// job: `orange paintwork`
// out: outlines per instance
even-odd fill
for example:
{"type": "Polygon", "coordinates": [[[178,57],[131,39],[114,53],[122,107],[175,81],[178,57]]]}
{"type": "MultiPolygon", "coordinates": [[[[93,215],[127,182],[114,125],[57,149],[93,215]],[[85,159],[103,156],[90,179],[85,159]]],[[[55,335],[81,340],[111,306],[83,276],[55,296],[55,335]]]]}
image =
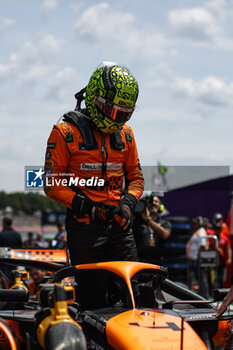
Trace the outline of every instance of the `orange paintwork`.
{"type": "MultiPolygon", "coordinates": [[[[181,317],[171,314],[171,311],[166,310],[136,309],[131,282],[132,277],[140,271],[149,269],[160,272],[158,270],[167,271],[163,268],[152,264],[126,261],[115,261],[111,262],[106,262],[78,265],[74,267],[78,270],[86,270],[95,269],[111,271],[124,279],[128,287],[131,296],[133,308],[109,319],[106,325],[106,335],[108,342],[113,348],[121,350],[131,349],[138,350],[146,349],[163,350],[182,349],[181,345],[183,341],[183,349],[188,350],[206,350],[207,348],[199,336],[187,322],[183,321],[183,326],[181,317]]],[[[218,330],[213,340],[215,346],[220,346],[227,342],[231,333],[232,321],[219,321],[218,326],[218,330]]],[[[36,255],[36,251],[58,252],[58,256],[53,255],[53,261],[62,261],[60,260],[55,260],[66,256],[66,250],[61,250],[19,249],[11,249],[12,254],[15,259],[22,259],[21,250],[26,254],[33,251],[27,259],[31,259],[35,256],[41,260],[41,255],[36,255]]],[[[11,327],[13,333],[9,334],[9,338],[13,345],[11,350],[16,350],[18,346],[13,344],[14,338],[14,331],[18,339],[22,342],[17,324],[17,322],[11,321],[7,321],[9,327],[0,321],[0,330],[10,333],[11,327]]]]}
{"type": "Polygon", "coordinates": [[[14,331],[20,343],[24,343],[25,341],[21,336],[19,329],[19,323],[18,321],[14,321],[9,319],[8,321],[8,319],[4,321],[14,330],[14,331]]]}
{"type": "Polygon", "coordinates": [[[6,349],[17,350],[18,348],[15,337],[13,334],[13,330],[11,330],[10,326],[2,320],[0,320],[0,345],[1,349],[5,350],[6,349]]]}
{"type": "MultiPolygon", "coordinates": [[[[168,322],[173,322],[180,327],[178,324],[181,323],[181,318],[169,315],[170,314],[163,314],[158,311],[145,311],[150,314],[144,316],[140,315],[143,311],[135,309],[135,304],[131,282],[131,278],[140,271],[146,269],[159,270],[162,268],[156,265],[145,263],[125,261],[114,261],[79,265],[75,266],[76,270],[83,269],[102,269],[110,271],[120,276],[126,281],[131,297],[133,309],[110,319],[107,324],[108,336],[110,340],[110,344],[121,350],[126,349],[167,349],[180,349],[180,335],[176,336],[180,332],[171,330],[168,336],[168,330],[150,328],[146,329],[138,326],[130,326],[129,323],[137,323],[145,325],[154,325],[150,322],[156,313],[156,322],[160,327],[168,322]],[[162,348],[160,343],[168,339],[162,348]],[[170,318],[175,318],[176,321],[170,321],[170,318]],[[139,345],[145,342],[146,345],[139,345]],[[155,332],[156,331],[156,337],[154,337],[155,332]],[[176,340],[178,342],[173,344],[176,340]]],[[[185,327],[184,338],[184,349],[188,349],[192,350],[197,349],[206,349],[206,346],[188,323],[184,322],[185,327]],[[188,343],[189,336],[191,340],[188,343]]],[[[225,343],[229,339],[232,321],[219,321],[218,330],[213,340],[216,347],[225,343]]]]}
{"type": "Polygon", "coordinates": [[[36,261],[44,261],[62,263],[66,263],[67,261],[67,256],[66,249],[62,250],[54,249],[39,249],[34,248],[30,249],[11,249],[10,252],[10,258],[15,259],[22,259],[36,261]]]}
{"type": "MultiPolygon", "coordinates": [[[[108,343],[115,349],[124,350],[128,349],[141,350],[151,349],[156,350],[175,350],[181,349],[182,325],[181,326],[182,319],[178,317],[157,311],[139,310],[130,310],[114,317],[109,320],[106,326],[106,332],[108,343]]],[[[184,329],[183,336],[183,349],[188,350],[207,350],[206,346],[201,339],[187,322],[184,321],[183,325],[184,329]]]]}
{"type": "Polygon", "coordinates": [[[213,338],[213,342],[215,346],[221,346],[227,342],[230,339],[231,335],[232,326],[232,322],[231,320],[228,320],[224,321],[219,321],[218,324],[218,330],[216,334],[215,334],[213,338]]]}
{"type": "Polygon", "coordinates": [[[102,269],[107,270],[113,272],[118,275],[124,279],[128,287],[131,297],[133,308],[135,308],[135,303],[133,295],[133,292],[131,284],[131,278],[138,272],[144,269],[160,270],[160,266],[155,265],[146,263],[142,263],[129,261],[114,261],[112,262],[105,262],[88,264],[78,265],[74,267],[78,270],[81,269],[102,269]]]}

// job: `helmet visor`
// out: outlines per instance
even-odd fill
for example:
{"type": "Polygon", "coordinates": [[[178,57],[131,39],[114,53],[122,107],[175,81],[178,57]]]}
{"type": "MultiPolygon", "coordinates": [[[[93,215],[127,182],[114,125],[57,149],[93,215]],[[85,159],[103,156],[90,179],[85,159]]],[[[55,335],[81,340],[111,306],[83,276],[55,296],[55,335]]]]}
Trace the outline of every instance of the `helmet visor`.
{"type": "Polygon", "coordinates": [[[99,96],[95,96],[94,99],[95,104],[96,104],[103,113],[109,118],[119,123],[125,122],[129,120],[134,110],[134,108],[127,108],[116,105],[99,96]]]}

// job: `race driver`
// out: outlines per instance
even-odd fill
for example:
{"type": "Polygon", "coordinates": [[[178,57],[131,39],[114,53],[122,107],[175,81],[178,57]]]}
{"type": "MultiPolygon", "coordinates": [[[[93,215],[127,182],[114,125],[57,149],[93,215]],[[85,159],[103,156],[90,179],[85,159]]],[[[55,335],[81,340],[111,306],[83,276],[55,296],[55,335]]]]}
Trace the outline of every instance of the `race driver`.
{"type": "Polygon", "coordinates": [[[77,102],[76,110],[64,114],[62,123],[55,125],[48,139],[45,164],[45,194],[68,208],[66,220],[67,241],[72,265],[114,260],[138,260],[134,237],[131,230],[132,218],[132,213],[143,191],[143,177],[139,163],[137,149],[133,132],[131,127],[125,124],[130,118],[134,110],[139,91],[137,81],[129,70],[116,64],[103,64],[94,71],[87,86],[75,95],[77,102]],[[81,108],[82,101],[85,101],[85,108],[81,108]]]}

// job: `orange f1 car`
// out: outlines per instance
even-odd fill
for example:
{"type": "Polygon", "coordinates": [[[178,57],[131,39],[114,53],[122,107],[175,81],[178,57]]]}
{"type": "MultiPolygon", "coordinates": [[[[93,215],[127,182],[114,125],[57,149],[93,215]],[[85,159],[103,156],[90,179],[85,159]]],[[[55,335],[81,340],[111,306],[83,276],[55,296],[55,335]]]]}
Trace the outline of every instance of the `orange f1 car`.
{"type": "MultiPolygon", "coordinates": [[[[48,283],[41,286],[38,303],[30,301],[27,290],[10,290],[0,291],[0,300],[8,303],[0,312],[0,343],[4,349],[24,349],[28,350],[41,349],[57,350],[62,349],[116,349],[120,350],[129,349],[137,350],[148,349],[174,349],[185,350],[208,349],[227,349],[231,335],[233,313],[229,312],[223,315],[220,320],[214,317],[215,310],[211,303],[221,298],[220,293],[216,294],[215,300],[209,301],[168,279],[166,268],[150,264],[134,262],[106,262],[65,267],[61,268],[64,263],[59,262],[60,268],[50,261],[46,268],[55,270],[52,283],[48,283]],[[68,286],[63,283],[64,278],[75,276],[76,287],[68,286]],[[76,299],[73,294],[72,288],[76,289],[76,299]]],[[[25,260],[24,265],[30,263],[25,260]]],[[[45,260],[42,265],[45,269],[45,260]]],[[[36,261],[31,260],[32,265],[36,261]]]]}

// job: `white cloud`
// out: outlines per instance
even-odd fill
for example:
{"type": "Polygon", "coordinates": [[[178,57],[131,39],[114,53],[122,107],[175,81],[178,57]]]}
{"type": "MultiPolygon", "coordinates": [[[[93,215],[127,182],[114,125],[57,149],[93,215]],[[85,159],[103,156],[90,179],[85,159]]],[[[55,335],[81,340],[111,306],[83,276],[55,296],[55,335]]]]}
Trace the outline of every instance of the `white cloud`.
{"type": "Polygon", "coordinates": [[[155,28],[148,28],[144,26],[139,26],[138,21],[135,16],[131,13],[113,8],[106,2],[102,2],[97,5],[90,7],[83,12],[75,25],[75,31],[77,36],[85,41],[85,42],[94,44],[98,47],[103,47],[113,53],[121,54],[120,53],[133,55],[136,60],[143,56],[152,58],[158,55],[164,54],[164,50],[167,45],[167,41],[165,37],[155,30],[155,28]]]}
{"type": "Polygon", "coordinates": [[[0,35],[6,34],[4,33],[15,25],[15,20],[10,18],[5,18],[7,17],[0,16],[0,35]]]}
{"type": "Polygon", "coordinates": [[[19,86],[26,81],[33,81],[39,77],[43,76],[54,68],[53,58],[60,52],[61,41],[56,38],[50,34],[41,34],[32,41],[25,42],[18,52],[12,53],[9,59],[8,63],[0,65],[0,81],[5,81],[14,80],[17,84],[19,86]]]}
{"type": "Polygon", "coordinates": [[[64,101],[70,96],[74,95],[73,87],[78,80],[79,80],[79,75],[73,68],[69,67],[65,67],[65,68],[60,71],[59,71],[53,76],[52,80],[48,82],[48,90],[49,92],[48,97],[54,99],[62,101],[64,101]]]}
{"type": "Polygon", "coordinates": [[[41,33],[33,41],[29,41],[25,43],[20,51],[16,54],[11,54],[11,60],[12,64],[22,62],[29,64],[37,62],[45,63],[51,60],[51,56],[52,57],[60,51],[60,47],[61,41],[52,35],[48,34],[41,33]]]}
{"type": "Polygon", "coordinates": [[[174,79],[172,86],[173,90],[179,95],[210,105],[233,105],[233,82],[228,83],[223,80],[213,76],[210,76],[203,79],[196,80],[192,78],[180,78],[178,77],[174,79]]]}
{"type": "Polygon", "coordinates": [[[58,5],[58,0],[44,0],[42,6],[42,10],[46,13],[47,13],[51,10],[54,10],[58,5]]]}
{"type": "Polygon", "coordinates": [[[110,4],[103,2],[91,7],[86,10],[82,15],[79,21],[77,22],[75,27],[77,34],[92,41],[95,41],[104,38],[109,39],[115,31],[116,35],[120,34],[125,33],[125,38],[119,38],[123,43],[126,38],[127,34],[127,29],[131,26],[134,21],[134,17],[132,14],[115,11],[111,11],[110,4]]]}
{"type": "Polygon", "coordinates": [[[215,17],[220,19],[223,20],[226,18],[229,13],[229,8],[227,8],[227,5],[230,5],[231,8],[231,2],[227,0],[211,0],[204,3],[205,8],[212,13],[215,17]]]}
{"type": "Polygon", "coordinates": [[[170,11],[168,15],[169,22],[174,33],[179,36],[188,38],[194,41],[204,41],[208,40],[212,41],[215,38],[216,34],[220,32],[220,29],[213,15],[205,9],[201,7],[195,7],[188,9],[179,9],[170,11]]]}
{"type": "Polygon", "coordinates": [[[81,11],[79,10],[84,6],[84,2],[82,1],[78,1],[80,2],[74,1],[76,2],[71,2],[69,5],[70,9],[75,12],[81,11]]]}
{"type": "Polygon", "coordinates": [[[233,50],[233,41],[231,37],[227,32],[227,23],[232,22],[233,14],[231,5],[223,0],[212,0],[214,1],[204,2],[202,7],[195,7],[171,10],[168,14],[168,19],[170,26],[172,35],[181,40],[185,40],[185,44],[194,44],[219,50],[233,50]]]}

